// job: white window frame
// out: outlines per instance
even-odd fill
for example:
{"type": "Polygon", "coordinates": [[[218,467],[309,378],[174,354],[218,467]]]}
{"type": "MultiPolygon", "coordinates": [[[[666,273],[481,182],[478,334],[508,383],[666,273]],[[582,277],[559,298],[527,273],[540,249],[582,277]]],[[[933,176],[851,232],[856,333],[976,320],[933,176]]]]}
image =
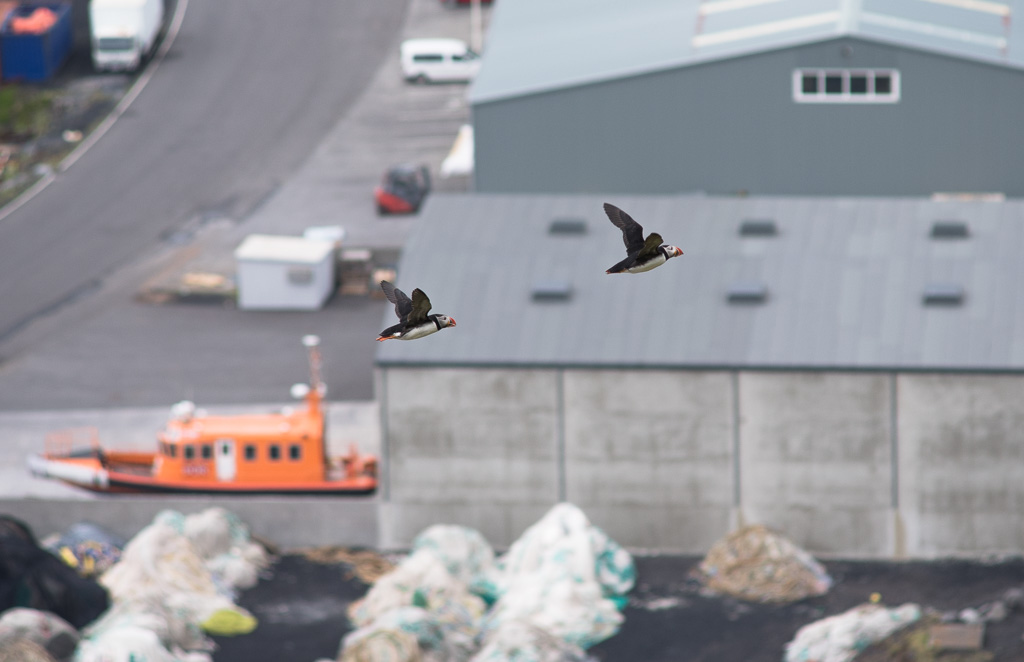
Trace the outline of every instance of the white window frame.
{"type": "Polygon", "coordinates": [[[792,90],[793,100],[798,103],[832,103],[849,104],[866,103],[870,104],[889,103],[898,103],[901,95],[900,72],[894,69],[858,69],[822,68],[803,68],[792,71],[792,90]],[[852,76],[866,76],[868,85],[867,93],[855,94],[850,92],[850,80],[852,76]],[[842,93],[825,93],[825,77],[839,74],[842,79],[842,93]],[[876,75],[889,75],[891,83],[890,92],[881,94],[875,93],[875,79],[876,75]],[[813,93],[803,92],[803,78],[808,75],[817,75],[818,91],[813,93]]]}

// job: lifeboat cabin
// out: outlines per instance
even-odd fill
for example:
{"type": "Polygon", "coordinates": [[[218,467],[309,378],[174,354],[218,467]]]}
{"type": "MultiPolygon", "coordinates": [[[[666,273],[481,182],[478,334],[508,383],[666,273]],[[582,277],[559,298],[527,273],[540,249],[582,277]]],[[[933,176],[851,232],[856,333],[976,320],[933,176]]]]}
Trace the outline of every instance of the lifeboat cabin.
{"type": "Polygon", "coordinates": [[[159,446],[153,466],[153,478],[158,483],[220,484],[231,483],[236,490],[256,487],[271,491],[293,491],[304,485],[308,486],[330,480],[328,473],[330,466],[326,456],[324,419],[319,404],[319,393],[309,391],[306,410],[236,416],[195,416],[195,407],[190,401],[175,404],[170,420],[158,436],[159,446]]]}

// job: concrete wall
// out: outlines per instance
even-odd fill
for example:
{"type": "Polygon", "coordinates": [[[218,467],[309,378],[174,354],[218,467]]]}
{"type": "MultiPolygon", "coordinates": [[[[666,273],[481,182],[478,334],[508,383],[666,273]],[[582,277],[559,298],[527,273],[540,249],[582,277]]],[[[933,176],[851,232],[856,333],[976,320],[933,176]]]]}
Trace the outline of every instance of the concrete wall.
{"type": "Polygon", "coordinates": [[[912,556],[931,556],[952,553],[964,554],[1021,553],[1024,549],[1024,376],[901,375],[898,381],[899,505],[905,521],[907,553],[912,556]]]}
{"type": "Polygon", "coordinates": [[[1024,195],[1024,134],[1019,129],[1019,108],[1024,107],[1024,71],[850,38],[841,39],[474,105],[475,167],[474,186],[480,192],[598,193],[667,194],[700,190],[711,194],[886,195],[928,195],[937,191],[1000,191],[1010,195],[1024,195]],[[894,104],[795,103],[792,97],[792,72],[798,68],[860,68],[896,68],[901,74],[901,100],[894,104]]]}
{"type": "Polygon", "coordinates": [[[507,546],[552,505],[563,499],[576,504],[623,546],[700,554],[739,522],[765,523],[817,554],[845,557],[975,555],[1024,552],[1024,376],[970,375],[919,375],[879,373],[465,369],[388,368],[380,372],[385,487],[381,495],[381,542],[385,548],[402,548],[431,523],[453,523],[476,527],[497,547],[507,546]]]}
{"type": "Polygon", "coordinates": [[[733,400],[729,373],[651,371],[569,371],[564,373],[566,497],[616,540],[636,541],[637,545],[702,553],[728,529],[734,501],[733,444],[733,400]]]}
{"type": "Polygon", "coordinates": [[[744,518],[780,530],[807,547],[823,553],[860,556],[886,556],[894,547],[890,538],[892,515],[892,468],[890,375],[882,374],[798,373],[742,373],[740,377],[740,454],[741,497],[744,518]]]}
{"type": "Polygon", "coordinates": [[[495,546],[508,544],[558,500],[556,443],[558,390],[555,371],[497,370],[414,369],[387,372],[381,377],[378,391],[385,423],[382,459],[386,466],[382,491],[385,503],[382,510],[382,547],[405,548],[419,532],[433,523],[461,524],[479,529],[495,546]]]}

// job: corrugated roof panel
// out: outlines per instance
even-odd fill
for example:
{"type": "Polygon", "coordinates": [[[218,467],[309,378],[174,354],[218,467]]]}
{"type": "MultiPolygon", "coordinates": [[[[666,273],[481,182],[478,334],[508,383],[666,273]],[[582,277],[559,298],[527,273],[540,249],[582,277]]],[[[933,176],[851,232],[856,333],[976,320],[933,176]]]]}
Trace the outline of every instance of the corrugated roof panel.
{"type": "MultiPolygon", "coordinates": [[[[825,367],[877,369],[950,367],[1024,370],[1024,347],[1014,331],[1024,327],[1024,307],[1017,286],[1024,276],[1019,257],[1024,239],[1024,202],[974,203],[900,199],[629,197],[615,200],[642,224],[683,246],[687,254],[649,273],[634,275],[605,275],[604,269],[622,254],[621,233],[603,218],[601,205],[607,198],[597,196],[437,195],[425,207],[404,252],[397,282],[402,289],[424,288],[439,311],[456,316],[459,327],[418,341],[380,344],[378,358],[383,364],[410,363],[700,366],[825,367]],[[771,250],[746,253],[736,232],[735,218],[766,214],[786,219],[786,233],[769,243],[771,250]],[[565,254],[563,240],[548,236],[547,225],[554,215],[579,215],[599,222],[565,254]],[[950,308],[923,306],[920,300],[926,283],[948,281],[964,286],[964,305],[950,308]],[[758,306],[729,306],[723,292],[740,278],[767,283],[769,300],[758,306]],[[552,305],[533,304],[528,294],[534,281],[555,276],[572,283],[572,299],[552,305]],[[927,236],[933,220],[943,216],[967,219],[974,231],[970,242],[935,242],[927,236]],[[502,246],[501,260],[494,259],[493,246],[502,246]]],[[[393,324],[390,306],[384,324],[393,324]]]]}

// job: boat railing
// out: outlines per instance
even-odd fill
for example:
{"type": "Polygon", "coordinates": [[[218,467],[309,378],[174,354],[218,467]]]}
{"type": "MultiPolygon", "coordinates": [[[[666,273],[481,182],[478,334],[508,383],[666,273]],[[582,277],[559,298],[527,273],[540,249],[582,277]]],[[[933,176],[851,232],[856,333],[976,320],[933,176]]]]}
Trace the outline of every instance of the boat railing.
{"type": "Polygon", "coordinates": [[[362,476],[368,476],[377,477],[377,458],[373,455],[361,454],[355,444],[351,444],[347,455],[330,457],[328,463],[328,479],[351,478],[362,476]]]}
{"type": "Polygon", "coordinates": [[[65,458],[85,453],[99,453],[100,449],[98,429],[94,427],[82,427],[62,429],[51,432],[46,436],[44,444],[44,453],[47,458],[65,458]]]}

